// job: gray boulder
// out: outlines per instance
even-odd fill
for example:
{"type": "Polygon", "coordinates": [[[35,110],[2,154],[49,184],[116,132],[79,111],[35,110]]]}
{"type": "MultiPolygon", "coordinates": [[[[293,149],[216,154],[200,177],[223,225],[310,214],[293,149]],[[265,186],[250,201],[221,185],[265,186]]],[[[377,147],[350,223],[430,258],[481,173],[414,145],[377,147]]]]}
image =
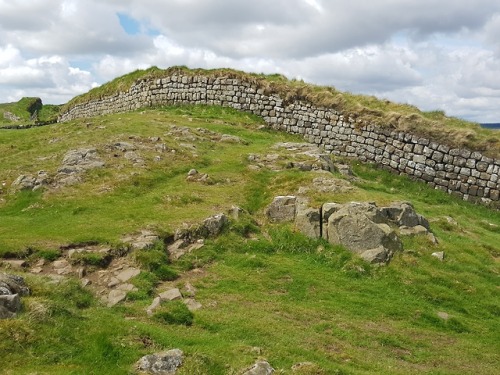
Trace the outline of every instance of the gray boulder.
{"type": "Polygon", "coordinates": [[[0,319],[5,319],[15,317],[17,313],[21,310],[22,305],[21,304],[20,296],[27,295],[29,294],[29,290],[26,285],[23,278],[19,276],[2,273],[0,273],[0,319]]]}
{"type": "Polygon", "coordinates": [[[273,201],[268,207],[266,211],[266,215],[271,222],[293,222],[295,218],[296,212],[296,204],[297,198],[294,196],[278,196],[273,199],[273,201]]]}
{"type": "Polygon", "coordinates": [[[307,236],[313,238],[320,238],[321,234],[321,217],[320,210],[315,208],[311,208],[299,206],[295,217],[295,226],[300,229],[301,232],[307,236]]]}
{"type": "Polygon", "coordinates": [[[242,375],[270,375],[274,373],[274,371],[275,371],[267,361],[258,361],[251,367],[245,370],[242,375]]]}
{"type": "Polygon", "coordinates": [[[91,148],[89,149],[85,149],[71,150],[66,153],[63,159],[62,164],[58,171],[61,174],[65,174],[67,175],[75,173],[80,173],[86,170],[91,169],[103,167],[105,164],[101,159],[98,154],[96,149],[91,148]]]}
{"type": "Polygon", "coordinates": [[[394,230],[390,228],[387,224],[377,222],[381,217],[379,212],[369,205],[361,205],[356,203],[352,203],[343,206],[341,209],[331,215],[328,220],[328,238],[329,242],[343,245],[350,250],[361,255],[366,251],[376,249],[382,247],[385,249],[385,255],[380,255],[384,253],[378,250],[377,255],[373,255],[373,251],[365,255],[373,261],[383,258],[389,259],[394,252],[402,250],[402,245],[394,230]],[[363,209],[368,207],[368,211],[363,209]]]}
{"type": "Polygon", "coordinates": [[[179,349],[171,349],[171,350],[163,352],[147,355],[143,357],[137,362],[136,367],[139,372],[142,373],[157,375],[172,375],[176,373],[178,368],[182,365],[183,361],[183,352],[179,349]]]}

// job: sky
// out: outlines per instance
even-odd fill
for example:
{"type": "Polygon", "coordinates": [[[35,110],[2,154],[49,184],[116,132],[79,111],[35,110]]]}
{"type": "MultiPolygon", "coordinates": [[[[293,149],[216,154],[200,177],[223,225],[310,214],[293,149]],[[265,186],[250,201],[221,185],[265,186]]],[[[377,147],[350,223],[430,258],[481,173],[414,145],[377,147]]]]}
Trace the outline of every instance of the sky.
{"type": "Polygon", "coordinates": [[[175,65],[209,69],[226,67],[257,73],[276,73],[315,84],[333,86],[338,90],[371,95],[397,102],[412,104],[425,111],[444,110],[448,115],[482,123],[500,122],[500,0],[177,0],[0,0],[0,102],[14,102],[25,96],[39,96],[45,104],[62,104],[94,87],[134,70],[156,66],[166,68],[175,65]]]}

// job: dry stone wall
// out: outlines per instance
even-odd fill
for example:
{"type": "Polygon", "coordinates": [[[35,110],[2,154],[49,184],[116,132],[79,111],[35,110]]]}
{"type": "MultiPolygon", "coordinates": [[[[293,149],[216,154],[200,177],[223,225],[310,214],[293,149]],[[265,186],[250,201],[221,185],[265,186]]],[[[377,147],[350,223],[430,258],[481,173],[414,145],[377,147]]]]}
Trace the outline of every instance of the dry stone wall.
{"type": "Polygon", "coordinates": [[[225,106],[252,113],[262,117],[268,125],[275,129],[301,135],[308,141],[324,147],[326,151],[338,156],[353,157],[363,161],[376,163],[391,171],[424,181],[435,188],[459,196],[464,200],[497,205],[500,201],[500,159],[492,159],[472,150],[453,148],[416,135],[358,123],[334,109],[315,106],[310,103],[298,100],[287,102],[276,93],[270,93],[253,82],[232,78],[183,75],[178,73],[159,79],[142,80],[138,82],[127,91],[112,96],[75,105],[60,116],[59,121],[66,121],[78,118],[84,118],[113,113],[125,112],[145,107],[178,104],[196,104],[225,106]]]}

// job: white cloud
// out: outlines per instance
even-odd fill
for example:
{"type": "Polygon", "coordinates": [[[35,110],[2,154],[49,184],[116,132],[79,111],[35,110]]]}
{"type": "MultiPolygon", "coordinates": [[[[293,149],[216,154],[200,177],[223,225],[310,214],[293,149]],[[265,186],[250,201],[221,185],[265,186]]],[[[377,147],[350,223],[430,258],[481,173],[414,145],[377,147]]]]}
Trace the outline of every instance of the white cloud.
{"type": "Polygon", "coordinates": [[[400,102],[415,104],[427,110],[443,109],[449,114],[480,121],[500,121],[500,2],[492,0],[463,1],[459,0],[401,0],[352,0],[348,2],[337,0],[256,0],[249,2],[229,0],[105,0],[0,0],[0,102],[18,100],[21,95],[41,96],[44,102],[64,102],[96,85],[136,69],[156,65],[163,68],[174,65],[206,68],[229,67],[254,72],[279,73],[319,84],[326,84],[356,93],[372,94],[400,102]],[[139,33],[129,35],[120,24],[118,13],[126,15],[137,22],[139,33]]]}

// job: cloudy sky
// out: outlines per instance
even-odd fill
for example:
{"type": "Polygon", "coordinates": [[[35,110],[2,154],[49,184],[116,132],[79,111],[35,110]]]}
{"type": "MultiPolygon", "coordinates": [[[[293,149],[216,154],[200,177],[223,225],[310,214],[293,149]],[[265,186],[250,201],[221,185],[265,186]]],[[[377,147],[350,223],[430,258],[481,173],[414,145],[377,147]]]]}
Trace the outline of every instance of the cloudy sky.
{"type": "Polygon", "coordinates": [[[340,90],[373,95],[399,102],[413,104],[424,110],[444,109],[447,114],[479,122],[500,122],[500,0],[183,0],[0,0],[0,102],[14,102],[25,96],[40,96],[45,104],[61,104],[93,87],[136,69],[155,65],[163,69],[173,65],[186,65],[192,68],[230,67],[251,72],[276,73],[318,84],[334,86],[340,90]]]}

